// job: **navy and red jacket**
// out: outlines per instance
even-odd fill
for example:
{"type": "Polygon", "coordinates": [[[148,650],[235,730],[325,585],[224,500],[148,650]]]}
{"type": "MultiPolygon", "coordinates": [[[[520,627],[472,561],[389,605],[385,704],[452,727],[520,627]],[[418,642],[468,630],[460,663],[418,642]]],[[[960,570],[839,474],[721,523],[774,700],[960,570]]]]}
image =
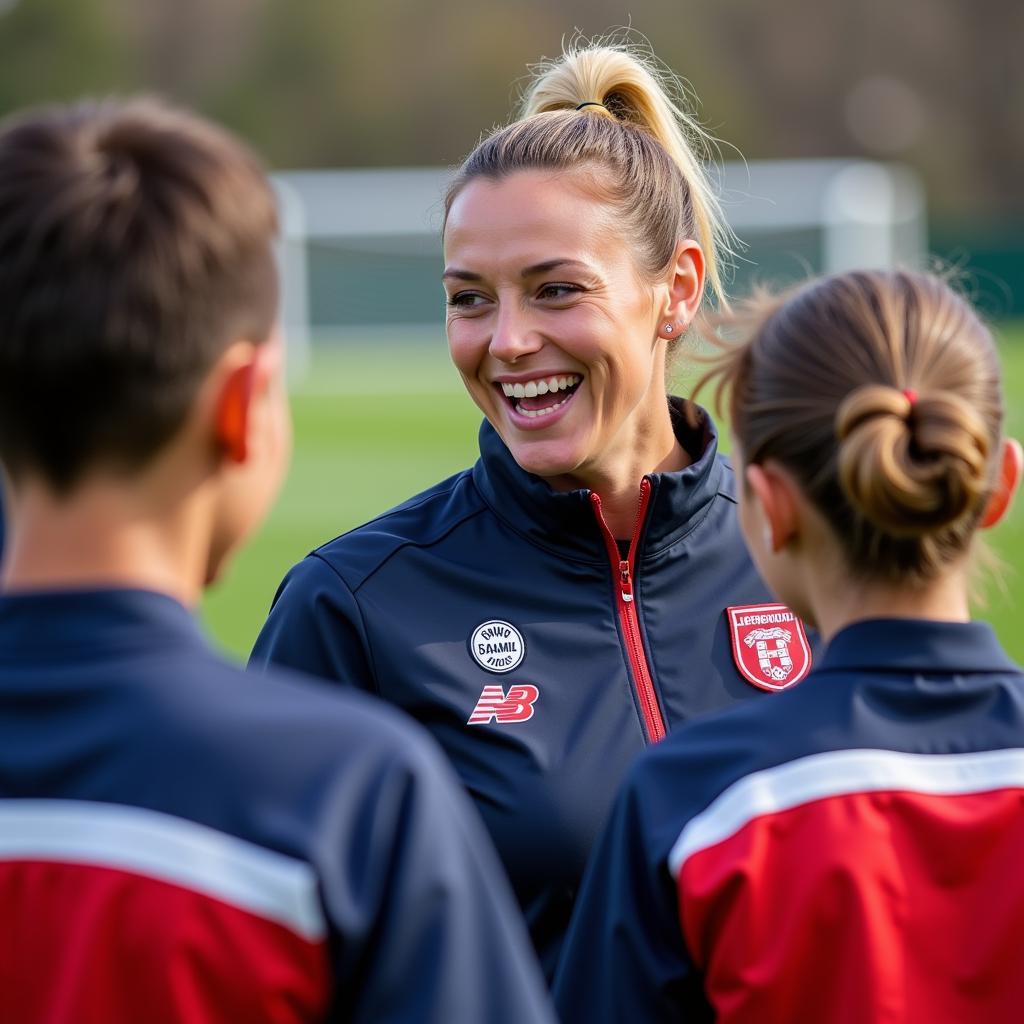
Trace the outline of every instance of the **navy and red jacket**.
{"type": "Polygon", "coordinates": [[[556,1003],[564,1023],[715,1021],[721,1022],[822,1021],[838,1024],[1020,1020],[1024,1003],[1024,872],[1024,673],[1007,658],[987,624],[875,619],[851,625],[836,635],[808,679],[790,692],[689,725],[640,758],[631,772],[587,872],[555,985],[556,1003]]]}
{"type": "Polygon", "coordinates": [[[553,1021],[543,982],[499,861],[445,760],[420,730],[377,702],[331,692],[321,684],[284,673],[257,679],[211,653],[187,611],[168,596],[139,590],[99,590],[0,597],[0,1021],[69,1024],[360,1021],[504,1022],[553,1021]]]}
{"type": "Polygon", "coordinates": [[[543,480],[522,470],[486,421],[480,433],[481,458],[474,466],[311,553],[287,574],[252,655],[253,664],[280,663],[373,693],[409,712],[433,733],[476,802],[510,876],[547,974],[552,974],[585,862],[628,764],[648,744],[694,716],[763,693],[742,678],[732,657],[725,607],[766,600],[766,592],[747,554],[737,524],[733,475],[708,418],[692,430],[673,399],[675,431],[694,462],[681,472],[650,475],[643,481],[634,536],[623,552],[604,525],[597,496],[586,490],[555,494],[543,480]]]}

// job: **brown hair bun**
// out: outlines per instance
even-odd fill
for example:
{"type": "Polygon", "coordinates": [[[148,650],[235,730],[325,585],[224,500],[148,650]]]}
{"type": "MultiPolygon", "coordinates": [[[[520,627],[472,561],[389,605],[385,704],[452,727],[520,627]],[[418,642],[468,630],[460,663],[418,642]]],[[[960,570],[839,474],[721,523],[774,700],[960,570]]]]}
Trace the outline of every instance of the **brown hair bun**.
{"type": "Polygon", "coordinates": [[[776,297],[757,294],[736,313],[718,321],[740,341],[721,339],[719,356],[700,386],[715,381],[718,395],[729,392],[733,433],[748,464],[774,459],[791,471],[806,495],[834,532],[853,575],[902,585],[931,579],[968,551],[998,476],[1003,417],[1000,369],[994,339],[971,305],[939,276],[908,271],[853,271],[820,279],[776,297]]]}
{"type": "Polygon", "coordinates": [[[894,537],[913,537],[950,525],[975,512],[986,489],[989,442],[984,422],[968,403],[952,392],[934,392],[912,401],[905,393],[885,385],[868,385],[855,390],[841,403],[836,415],[836,431],[840,441],[838,464],[840,484],[854,508],[876,527],[894,537]]]}

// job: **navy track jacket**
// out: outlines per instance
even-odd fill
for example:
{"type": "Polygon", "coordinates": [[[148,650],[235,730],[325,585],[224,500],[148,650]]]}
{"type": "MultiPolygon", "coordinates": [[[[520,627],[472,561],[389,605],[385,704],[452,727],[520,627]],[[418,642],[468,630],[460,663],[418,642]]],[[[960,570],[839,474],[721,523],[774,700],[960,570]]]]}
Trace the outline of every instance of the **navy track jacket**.
{"type": "Polygon", "coordinates": [[[824,1021],[834,1024],[993,1021],[1020,1021],[1024,1004],[1024,872],[1024,673],[1009,661],[987,624],[891,620],[858,622],[837,633],[807,680],[789,693],[688,725],[642,756],[632,770],[586,875],[556,981],[556,1002],[564,1024],[606,1024],[717,1020],[723,1024],[824,1021]]]}
{"type": "Polygon", "coordinates": [[[212,654],[187,611],[168,596],[139,590],[101,590],[0,597],[0,1020],[14,1024],[118,1024],[144,1021],[148,1024],[296,1024],[301,1021],[554,1023],[544,984],[501,868],[475,812],[434,744],[400,716],[355,694],[344,697],[288,672],[257,679],[212,654]]]}
{"type": "Polygon", "coordinates": [[[746,552],[737,523],[733,475],[707,416],[696,432],[687,426],[679,400],[672,400],[676,434],[695,462],[681,472],[652,475],[644,480],[634,539],[625,553],[604,527],[596,495],[586,490],[555,494],[544,481],[523,471],[488,422],[480,430],[481,457],[476,465],[316,550],[287,574],[252,655],[254,664],[280,663],[368,691],[404,709],[432,731],[478,806],[511,879],[547,973],[551,976],[585,862],[629,761],[648,743],[694,716],[763,693],[742,678],[732,657],[726,607],[766,601],[766,592],[746,552]]]}

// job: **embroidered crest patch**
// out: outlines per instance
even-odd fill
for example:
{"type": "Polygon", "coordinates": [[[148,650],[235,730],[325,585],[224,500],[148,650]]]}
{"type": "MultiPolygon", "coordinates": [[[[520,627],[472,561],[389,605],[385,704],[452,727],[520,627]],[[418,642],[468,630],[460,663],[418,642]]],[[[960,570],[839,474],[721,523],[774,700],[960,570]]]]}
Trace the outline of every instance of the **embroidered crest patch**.
{"type": "Polygon", "coordinates": [[[781,691],[797,685],[810,671],[812,656],[803,623],[783,604],[764,604],[758,605],[730,607],[726,609],[729,624],[732,650],[735,663],[742,677],[756,687],[769,691],[781,691]]]}
{"type": "Polygon", "coordinates": [[[525,643],[521,633],[509,622],[502,620],[489,620],[476,627],[469,640],[469,649],[474,659],[482,668],[495,673],[505,673],[516,669],[522,662],[525,656],[525,643]]]}

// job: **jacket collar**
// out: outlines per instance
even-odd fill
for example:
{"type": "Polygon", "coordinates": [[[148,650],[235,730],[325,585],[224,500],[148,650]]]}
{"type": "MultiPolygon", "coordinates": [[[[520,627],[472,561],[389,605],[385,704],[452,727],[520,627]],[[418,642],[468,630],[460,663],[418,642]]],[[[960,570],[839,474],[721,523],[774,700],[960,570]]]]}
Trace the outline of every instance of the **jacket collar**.
{"type": "Polygon", "coordinates": [[[186,608],[169,595],[148,590],[116,587],[17,592],[0,596],[0,633],[4,637],[0,649],[0,661],[17,661],[22,653],[41,651],[61,653],[99,650],[172,646],[177,649],[207,646],[198,624],[186,608]]]}
{"type": "MultiPolygon", "coordinates": [[[[584,561],[605,561],[607,556],[586,488],[562,493],[553,491],[543,479],[521,469],[493,427],[485,419],[479,433],[481,456],[472,471],[475,485],[493,512],[510,528],[533,543],[561,556],[584,561]]],[[[675,435],[694,461],[680,472],[649,474],[651,497],[641,538],[639,556],[652,555],[676,542],[699,522],[720,490],[731,494],[731,472],[717,453],[718,435],[710,416],[700,408],[700,423],[695,430],[686,420],[684,400],[672,397],[669,401],[675,435]]]]}
{"type": "Polygon", "coordinates": [[[817,667],[817,671],[887,670],[943,674],[1022,672],[1002,649],[991,626],[983,622],[945,622],[911,619],[872,619],[853,623],[838,632],[832,639],[817,667]]]}

